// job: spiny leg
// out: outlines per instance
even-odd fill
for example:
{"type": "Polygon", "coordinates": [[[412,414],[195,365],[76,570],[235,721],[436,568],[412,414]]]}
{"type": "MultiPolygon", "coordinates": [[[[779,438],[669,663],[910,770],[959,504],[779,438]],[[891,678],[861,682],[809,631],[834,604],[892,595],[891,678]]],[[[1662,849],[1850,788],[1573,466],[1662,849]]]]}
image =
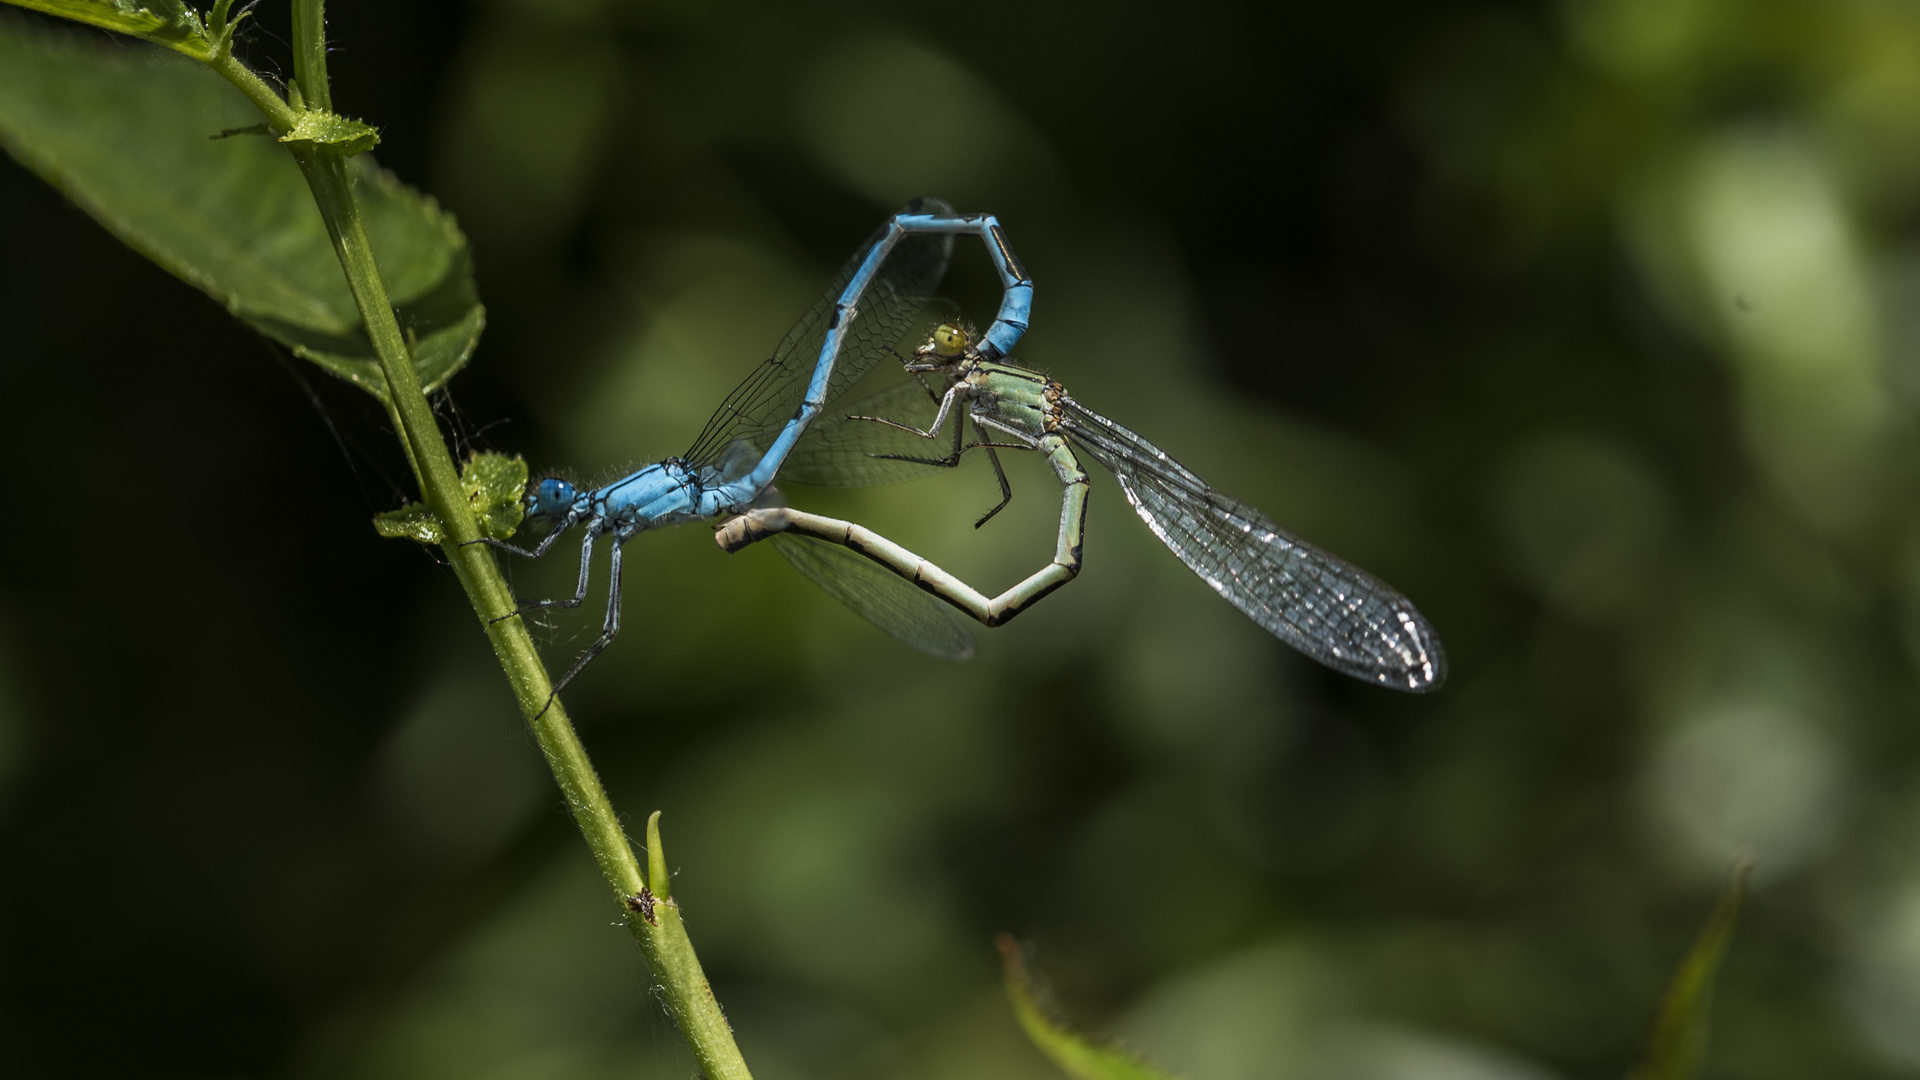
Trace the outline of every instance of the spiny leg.
{"type": "Polygon", "coordinates": [[[1054,560],[1051,564],[994,600],[989,611],[993,626],[1006,622],[1037,601],[1076,577],[1082,566],[1086,499],[1090,490],[1090,479],[1065,439],[1055,433],[1040,438],[1038,448],[1047,452],[1048,459],[1063,487],[1060,524],[1054,560]]]}
{"type": "Polygon", "coordinates": [[[620,632],[621,623],[622,543],[617,535],[610,550],[610,566],[611,584],[609,590],[607,612],[600,637],[579,657],[553,686],[543,713],[560,691],[589,663],[610,645],[620,632]]]}
{"type": "MultiPolygon", "coordinates": [[[[579,574],[575,595],[571,599],[518,602],[513,612],[489,621],[496,622],[535,611],[555,608],[570,609],[578,608],[584,601],[588,589],[592,551],[597,536],[590,531],[583,539],[579,574]]],[[[616,559],[619,548],[617,541],[614,547],[616,559]]]]}
{"type": "MultiPolygon", "coordinates": [[[[885,350],[901,363],[903,367],[922,388],[927,394],[930,400],[937,405],[942,401],[942,394],[934,390],[925,377],[925,369],[917,368],[911,358],[902,355],[891,346],[887,346],[885,350]]],[[[848,417],[852,419],[861,417],[848,417]]]]}
{"type": "MultiPolygon", "coordinates": [[[[958,466],[965,452],[979,447],[986,450],[1002,494],[1002,500],[976,521],[974,528],[979,529],[1010,502],[1012,493],[1009,482],[994,450],[998,448],[1029,450],[1034,447],[1019,443],[998,443],[981,440],[962,446],[965,416],[954,423],[954,434],[951,453],[946,458],[926,458],[909,455],[887,454],[873,454],[867,455],[877,459],[896,460],[942,468],[954,468],[958,466]]],[[[893,426],[905,427],[890,421],[879,421],[893,426]]],[[[906,428],[916,434],[924,434],[914,429],[906,428]]],[[[876,419],[861,417],[852,417],[849,419],[876,419]]]]}
{"type": "Polygon", "coordinates": [[[902,430],[929,440],[934,439],[945,423],[955,403],[962,394],[972,392],[964,382],[951,387],[941,399],[935,419],[928,429],[923,430],[901,422],[881,417],[858,415],[851,415],[847,419],[879,423],[902,430]]]}
{"type": "Polygon", "coordinates": [[[978,529],[1010,503],[1012,495],[1011,487],[993,447],[982,444],[976,444],[984,447],[1000,488],[1002,496],[1002,500],[976,521],[974,528],[978,529]]]}
{"type": "Polygon", "coordinates": [[[577,519],[568,517],[555,524],[545,537],[532,549],[525,549],[502,540],[484,537],[469,541],[460,546],[482,544],[523,557],[536,558],[543,556],[557,541],[564,533],[576,523],[577,519]]]}
{"type": "Polygon", "coordinates": [[[942,395],[938,392],[934,391],[929,383],[925,379],[924,374],[917,372],[912,372],[913,377],[922,387],[927,392],[929,399],[937,405],[941,401],[942,395]]]}
{"type": "MultiPolygon", "coordinates": [[[[911,371],[915,366],[915,361],[913,357],[902,354],[892,346],[884,346],[884,350],[902,365],[903,369],[911,371]]],[[[915,378],[927,389],[931,397],[937,402],[939,395],[935,394],[919,374],[915,374],[915,378]]]]}
{"type": "MultiPolygon", "coordinates": [[[[926,458],[910,455],[886,454],[870,454],[866,456],[876,459],[896,460],[944,468],[957,467],[965,450],[973,447],[961,447],[965,426],[965,414],[954,421],[951,452],[946,458],[926,458]]],[[[931,432],[924,432],[896,422],[879,418],[854,416],[848,418],[872,421],[903,429],[929,438],[940,428],[940,422],[936,422],[931,432]]]]}

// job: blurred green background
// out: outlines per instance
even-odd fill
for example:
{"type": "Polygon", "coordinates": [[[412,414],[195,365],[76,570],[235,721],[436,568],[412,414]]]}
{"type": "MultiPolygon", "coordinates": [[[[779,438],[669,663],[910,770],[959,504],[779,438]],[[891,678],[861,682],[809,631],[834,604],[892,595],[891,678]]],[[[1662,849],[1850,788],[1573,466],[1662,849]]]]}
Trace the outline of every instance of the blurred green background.
{"type": "MultiPolygon", "coordinates": [[[[1020,934],[1071,1015],[1196,1080],[1498,1080],[1618,1076],[1635,1057],[1663,985],[1737,858],[1756,859],[1755,893],[1721,981],[1712,1077],[1920,1077],[1920,439],[1920,6],[1888,0],[1362,0],[1341,4],[881,4],[335,1],[330,7],[336,107],[382,126],[381,161],[455,210],[473,242],[491,327],[442,412],[467,441],[593,478],[679,450],[886,212],[917,193],[1000,215],[1038,287],[1021,356],[1222,487],[1399,586],[1435,621],[1455,664],[1442,693],[1413,699],[1347,681],[1294,656],[1195,581],[1096,476],[1084,575],[954,666],[920,658],[843,612],[765,549],[725,557],[701,527],[642,537],[629,547],[627,632],[569,693],[589,748],[630,820],[661,808],[678,899],[753,1069],[761,1078],[1051,1076],[1001,999],[991,934],[1020,934]]],[[[404,495],[379,413],[308,368],[318,413],[284,358],[8,162],[0,163],[0,442],[13,477],[0,558],[0,1066],[9,1076],[680,1077],[692,1071],[449,574],[413,545],[376,539],[367,519],[404,495]]],[[[795,504],[853,516],[997,590],[1049,557],[1057,488],[1037,461],[1016,462],[1014,505],[978,534],[968,526],[995,498],[982,463],[920,484],[849,493],[789,489],[795,504]]],[[[950,292],[984,320],[994,283],[978,245],[962,242],[950,292]]],[[[268,3],[243,52],[262,69],[286,69],[284,6],[268,3]]],[[[559,664],[593,635],[596,612],[541,631],[559,664]]],[[[569,571],[556,566],[512,569],[523,593],[554,593],[569,571]]]]}

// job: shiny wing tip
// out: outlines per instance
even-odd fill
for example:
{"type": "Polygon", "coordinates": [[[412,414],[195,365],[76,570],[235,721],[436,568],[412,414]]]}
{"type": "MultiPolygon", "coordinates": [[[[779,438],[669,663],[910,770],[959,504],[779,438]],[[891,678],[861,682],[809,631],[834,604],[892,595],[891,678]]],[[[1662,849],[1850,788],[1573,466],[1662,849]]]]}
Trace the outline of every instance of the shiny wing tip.
{"type": "Polygon", "coordinates": [[[1405,644],[1398,652],[1403,664],[1398,672],[1383,672],[1376,679],[1381,685],[1411,693],[1427,693],[1437,690],[1446,682],[1448,666],[1445,650],[1438,636],[1420,613],[1410,605],[1396,606],[1393,614],[1399,620],[1405,644]]]}

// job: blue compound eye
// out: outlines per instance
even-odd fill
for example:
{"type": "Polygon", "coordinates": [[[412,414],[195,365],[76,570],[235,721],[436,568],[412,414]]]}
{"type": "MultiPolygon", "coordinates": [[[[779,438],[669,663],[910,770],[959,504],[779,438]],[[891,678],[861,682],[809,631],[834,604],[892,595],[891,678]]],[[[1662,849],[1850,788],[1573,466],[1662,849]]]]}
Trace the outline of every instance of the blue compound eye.
{"type": "Polygon", "coordinates": [[[544,478],[536,484],[529,497],[528,515],[538,517],[558,517],[563,515],[575,500],[576,494],[574,487],[565,481],[553,478],[544,478]]]}

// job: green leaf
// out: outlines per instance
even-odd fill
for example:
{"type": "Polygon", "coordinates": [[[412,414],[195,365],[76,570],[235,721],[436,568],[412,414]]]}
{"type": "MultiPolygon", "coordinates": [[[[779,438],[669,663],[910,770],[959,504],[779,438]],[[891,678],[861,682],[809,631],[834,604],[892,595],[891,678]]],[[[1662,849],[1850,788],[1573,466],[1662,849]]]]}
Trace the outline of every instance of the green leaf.
{"type": "MultiPolygon", "coordinates": [[[[528,476],[528,468],[523,458],[488,452],[474,454],[462,470],[461,484],[480,524],[482,537],[503,541],[512,536],[523,520],[524,510],[523,495],[528,476]]],[[[415,502],[396,510],[380,514],[374,520],[376,531],[388,538],[407,538],[435,546],[443,541],[444,533],[442,522],[424,504],[415,502]]]]}
{"type": "MultiPolygon", "coordinates": [[[[164,52],[52,32],[0,15],[0,146],[58,188],[122,240],[298,354],[384,400],[385,381],[318,210],[302,175],[285,148],[270,139],[218,135],[259,123],[260,114],[240,93],[206,67],[164,52]]],[[[371,245],[403,330],[408,332],[419,377],[428,390],[443,384],[469,359],[484,325],[467,244],[451,216],[362,155],[347,162],[371,245]]]]}
{"type": "Polygon", "coordinates": [[[1629,1080],[1691,1080],[1701,1074],[1707,1057],[1710,1005],[1714,983],[1735,928],[1750,876],[1750,865],[1739,866],[1695,943],[1674,974],[1652,1028],[1644,1058],[1629,1080]]]}
{"type": "Polygon", "coordinates": [[[1073,1080],[1169,1080],[1170,1075],[1121,1050],[1098,1042],[1069,1028],[1046,1012],[1039,1004],[1019,946],[1010,935],[1001,934],[995,942],[1002,954],[1007,991],[1018,1021],[1036,1047],[1073,1080]]]}
{"type": "Polygon", "coordinates": [[[140,37],[201,59],[207,58],[213,50],[197,15],[178,0],[5,0],[14,5],[140,37]]]}
{"type": "Polygon", "coordinates": [[[483,536],[504,541],[516,532],[524,517],[523,495],[528,481],[528,466],[522,457],[488,452],[472,455],[462,474],[462,485],[480,523],[483,536]]]}
{"type": "Polygon", "coordinates": [[[283,143],[307,143],[329,147],[346,155],[355,155],[372,149],[380,140],[377,130],[365,123],[324,111],[308,110],[301,112],[294,127],[278,140],[283,143]]]}
{"type": "Polygon", "coordinates": [[[413,539],[423,544],[436,545],[442,542],[443,532],[441,521],[423,503],[415,502],[396,510],[381,513],[374,518],[375,529],[381,537],[413,539]]]}

